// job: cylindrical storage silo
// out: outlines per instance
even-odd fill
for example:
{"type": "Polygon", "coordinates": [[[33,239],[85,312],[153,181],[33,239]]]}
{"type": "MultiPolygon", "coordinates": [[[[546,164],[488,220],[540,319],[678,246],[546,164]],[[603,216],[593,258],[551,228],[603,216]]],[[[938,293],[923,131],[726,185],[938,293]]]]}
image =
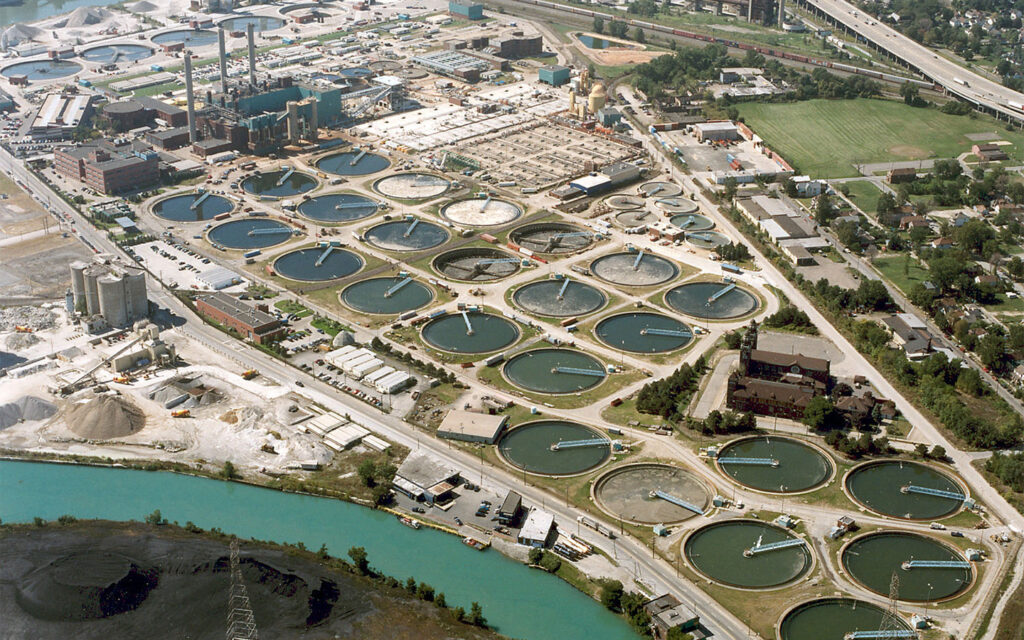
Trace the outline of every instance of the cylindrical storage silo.
{"type": "Polygon", "coordinates": [[[74,299],[74,304],[76,307],[85,301],[86,292],[85,275],[85,271],[88,267],[87,263],[80,261],[71,262],[70,268],[71,272],[71,288],[74,299]]]}
{"type": "Polygon", "coordinates": [[[97,268],[90,268],[85,271],[84,275],[86,308],[88,315],[100,314],[99,296],[97,280],[104,272],[97,268]]]}
{"type": "Polygon", "coordinates": [[[148,303],[145,274],[142,270],[128,272],[125,276],[125,291],[127,308],[127,312],[129,319],[134,321],[148,317],[148,303]]]}
{"type": "Polygon", "coordinates": [[[125,287],[123,279],[113,275],[104,275],[97,279],[98,287],[100,312],[111,327],[121,327],[128,324],[128,315],[126,305],[125,287]]]}

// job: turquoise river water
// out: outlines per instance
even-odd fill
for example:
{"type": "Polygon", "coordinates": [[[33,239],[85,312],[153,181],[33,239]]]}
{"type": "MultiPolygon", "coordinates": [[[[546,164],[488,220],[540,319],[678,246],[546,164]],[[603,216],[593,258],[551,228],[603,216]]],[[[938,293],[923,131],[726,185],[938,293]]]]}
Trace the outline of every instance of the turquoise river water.
{"type": "Polygon", "coordinates": [[[351,546],[365,546],[373,567],[403,580],[410,574],[444,592],[449,602],[466,607],[474,600],[480,603],[489,622],[507,636],[537,640],[580,638],[591,640],[638,640],[626,623],[561,580],[507,558],[494,551],[480,552],[463,545],[458,538],[428,529],[414,530],[400,525],[392,515],[340,501],[286,493],[239,484],[167,473],[42,463],[0,461],[0,518],[5,522],[26,522],[37,516],[50,520],[67,513],[76,517],[140,521],[156,508],[170,521],[191,521],[203,528],[217,527],[241,537],[304,544],[313,550],[325,543],[330,553],[343,558],[351,546]]]}

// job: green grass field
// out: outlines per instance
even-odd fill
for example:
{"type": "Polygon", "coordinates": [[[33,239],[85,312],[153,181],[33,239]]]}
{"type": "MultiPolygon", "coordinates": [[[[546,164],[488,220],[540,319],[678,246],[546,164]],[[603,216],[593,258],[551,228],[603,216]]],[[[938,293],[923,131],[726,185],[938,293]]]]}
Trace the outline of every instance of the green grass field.
{"type": "Polygon", "coordinates": [[[849,198],[865,213],[872,216],[876,213],[878,201],[882,193],[873,182],[866,181],[847,182],[845,184],[849,189],[849,198]]]}
{"type": "Polygon", "coordinates": [[[990,118],[946,115],[934,109],[913,108],[898,102],[879,99],[829,100],[820,99],[793,103],[748,103],[738,105],[740,114],[748,125],[800,172],[816,177],[851,177],[859,174],[853,165],[934,158],[951,158],[969,150],[973,142],[965,135],[975,133],[994,133],[1013,145],[1005,148],[1010,156],[1018,160],[1024,158],[1024,133],[1006,131],[1003,125],[990,118]]]}
{"type": "Polygon", "coordinates": [[[873,266],[898,288],[907,295],[915,284],[922,283],[929,279],[929,271],[924,265],[912,258],[910,259],[909,268],[905,273],[906,256],[892,256],[894,257],[878,258],[872,261],[873,266]]]}

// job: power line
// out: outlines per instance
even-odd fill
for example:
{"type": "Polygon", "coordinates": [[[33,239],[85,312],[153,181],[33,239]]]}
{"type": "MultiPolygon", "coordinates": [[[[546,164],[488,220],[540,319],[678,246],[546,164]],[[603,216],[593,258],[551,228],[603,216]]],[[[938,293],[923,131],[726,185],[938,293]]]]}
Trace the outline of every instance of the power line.
{"type": "Polygon", "coordinates": [[[231,583],[229,597],[229,612],[227,620],[228,624],[226,635],[226,640],[258,640],[258,633],[252,608],[240,569],[239,560],[239,547],[237,538],[232,538],[230,545],[230,565],[231,583]]]}

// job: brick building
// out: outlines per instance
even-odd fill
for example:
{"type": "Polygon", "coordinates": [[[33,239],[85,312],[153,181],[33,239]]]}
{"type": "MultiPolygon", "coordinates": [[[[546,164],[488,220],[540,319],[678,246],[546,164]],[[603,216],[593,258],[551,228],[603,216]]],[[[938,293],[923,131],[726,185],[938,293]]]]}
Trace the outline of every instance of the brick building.
{"type": "Polygon", "coordinates": [[[253,307],[227,294],[218,292],[196,299],[196,309],[198,313],[239,333],[246,339],[258,344],[265,344],[279,340],[284,337],[286,329],[278,319],[271,315],[265,305],[253,307]]]}
{"type": "Polygon", "coordinates": [[[160,178],[158,154],[150,148],[128,144],[119,146],[105,140],[99,142],[68,147],[57,148],[54,153],[54,165],[57,172],[71,179],[79,181],[95,191],[109,195],[146,187],[158,182],[160,178]]]}

